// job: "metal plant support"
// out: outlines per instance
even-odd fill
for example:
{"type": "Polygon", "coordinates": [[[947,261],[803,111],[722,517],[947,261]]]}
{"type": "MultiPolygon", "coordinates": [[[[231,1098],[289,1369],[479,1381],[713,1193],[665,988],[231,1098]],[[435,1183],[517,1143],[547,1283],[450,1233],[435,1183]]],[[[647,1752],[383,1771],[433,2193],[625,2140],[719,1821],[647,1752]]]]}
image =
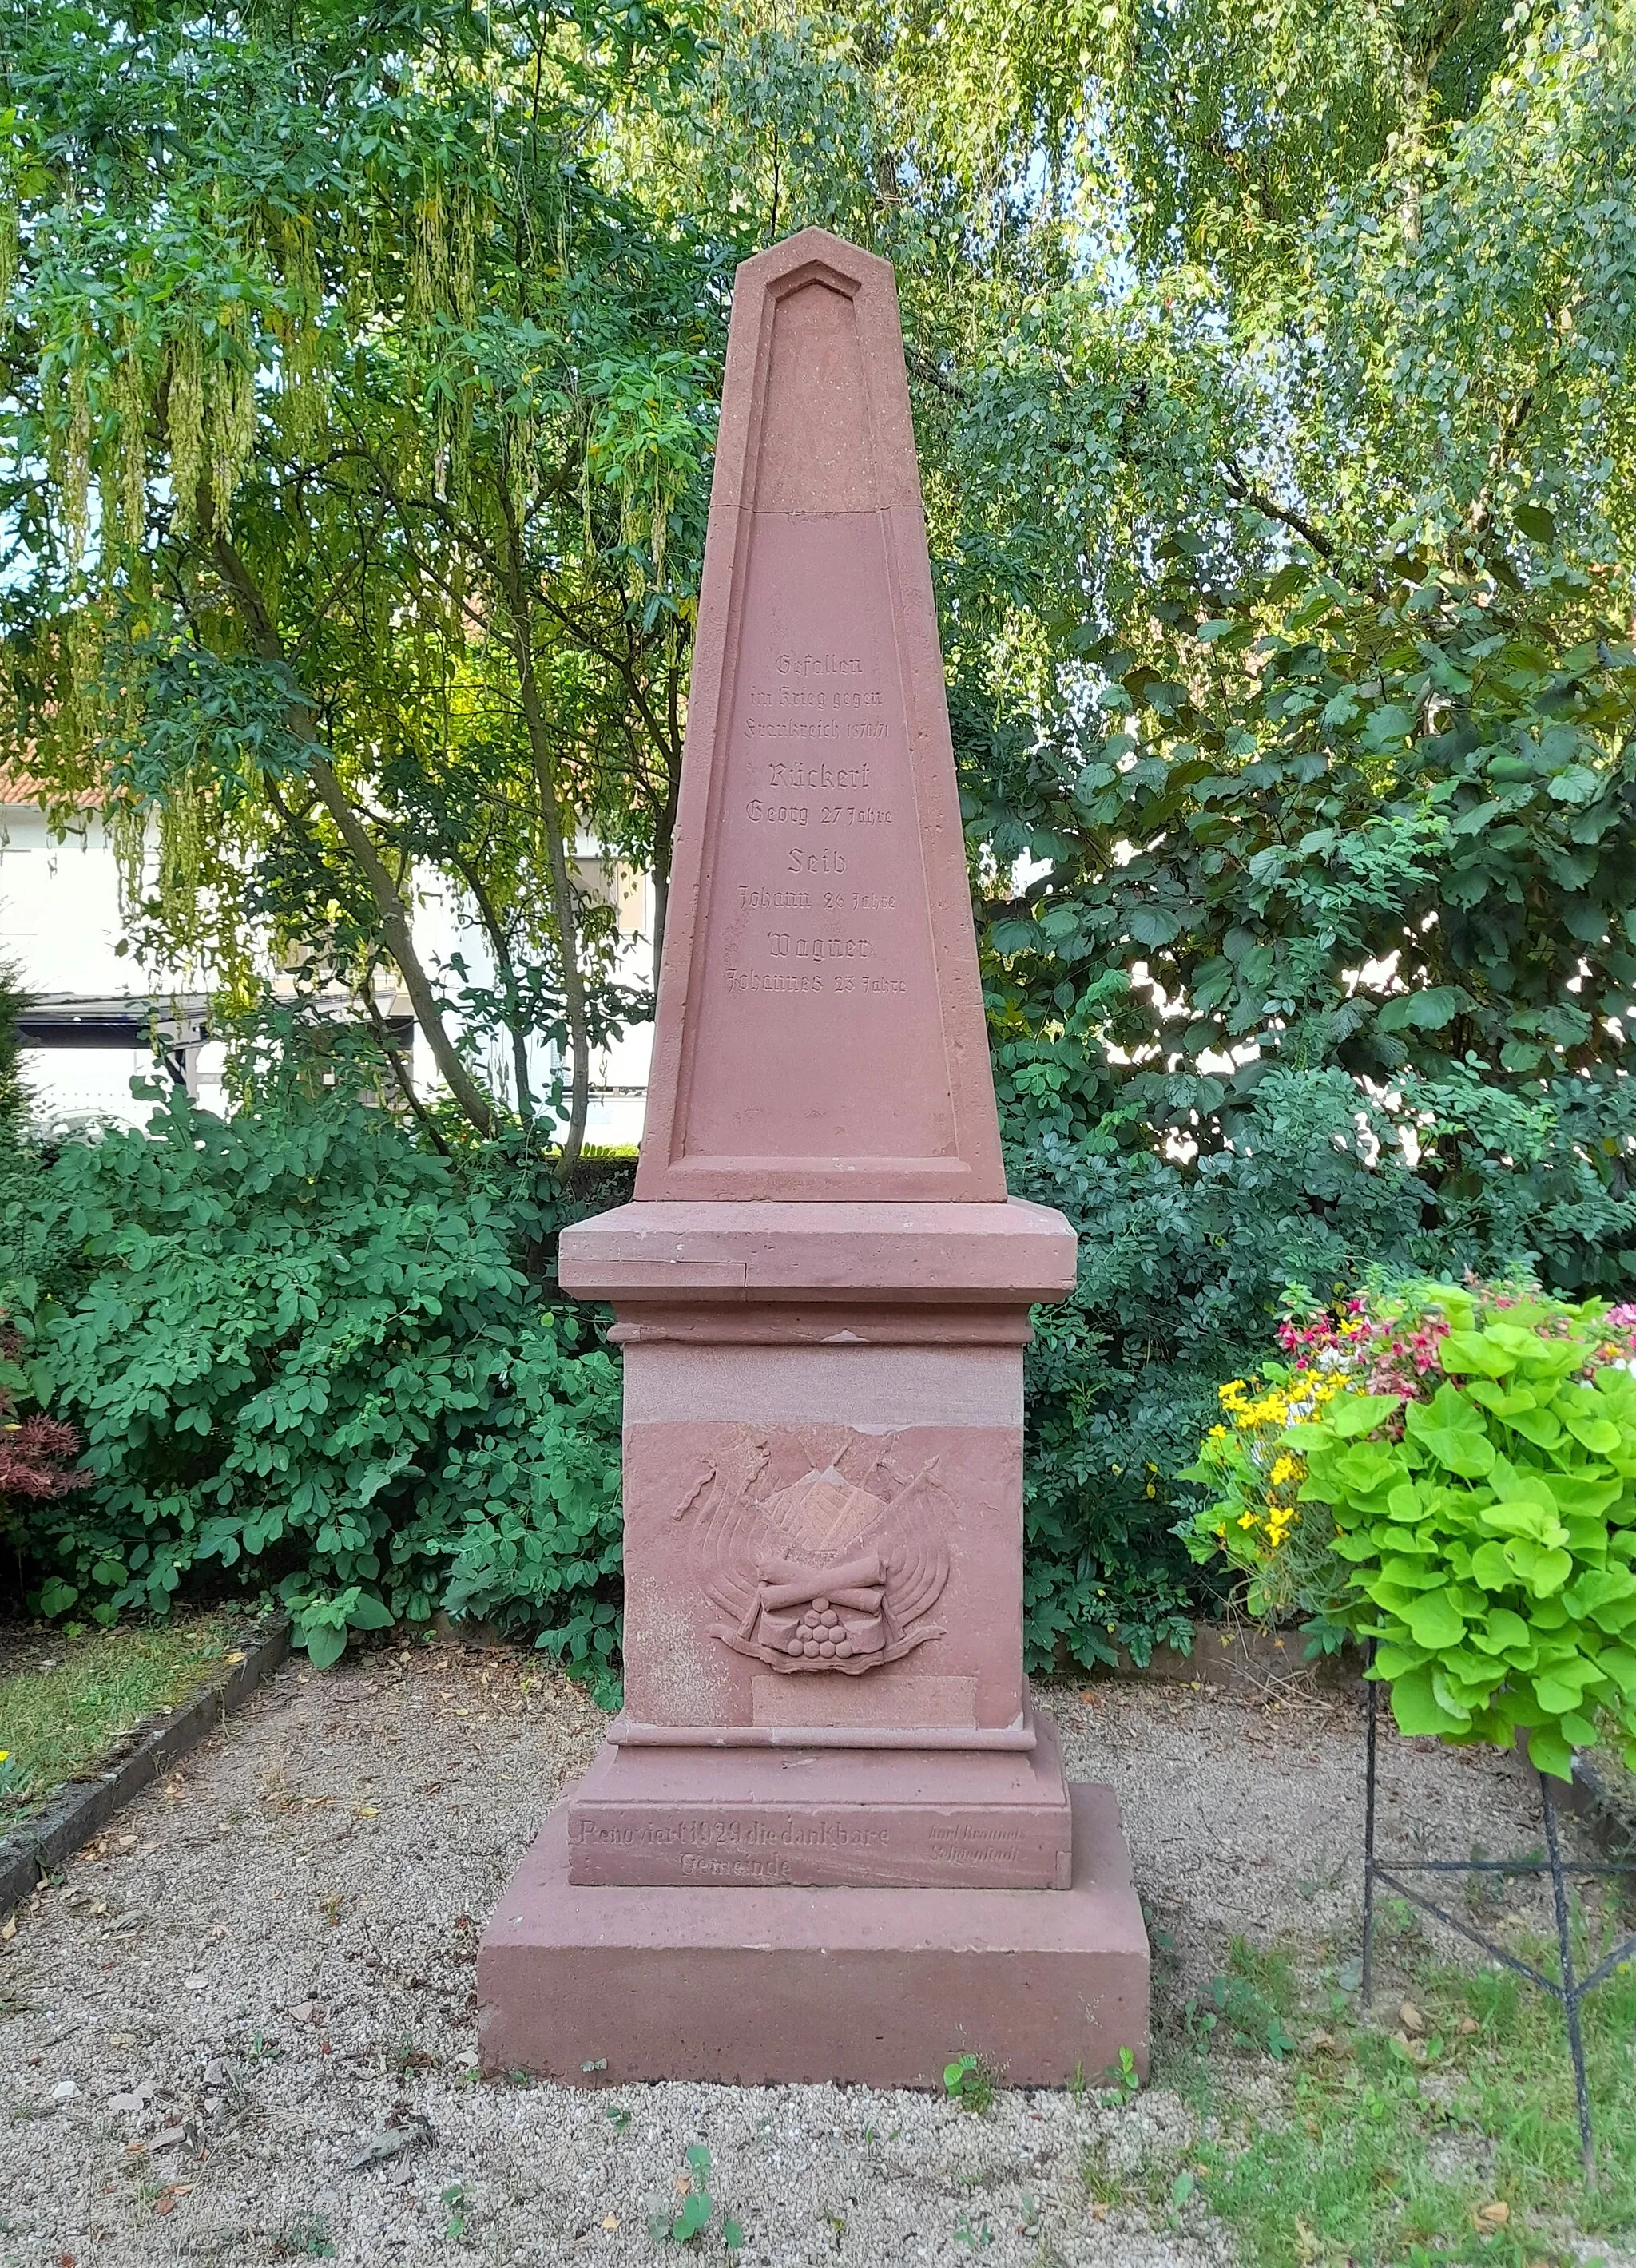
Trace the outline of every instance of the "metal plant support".
{"type": "Polygon", "coordinates": [[[1537,1773],[1546,1854],[1544,1859],[1409,1859],[1375,1855],[1378,1682],[1368,1681],[1361,1998],[1366,2007],[1371,2003],[1375,1884],[1380,1882],[1459,1933],[1499,1962],[1552,1996],[1563,2008],[1574,2076],[1584,2172],[1588,2184],[1595,2181],[1595,2146],[1580,2010],[1586,1995],[1625,1962],[1636,1956],[1636,1933],[1626,1938],[1581,1979],[1574,1973],[1567,1890],[1568,1877],[1636,1874],[1636,1861],[1582,1862],[1562,1859],[1554,1800],[1548,1775],[1537,1773]],[[1551,1881],[1560,1971],[1559,1982],[1510,1952],[1400,1878],[1404,1874],[1549,1874],[1551,1881]]]}

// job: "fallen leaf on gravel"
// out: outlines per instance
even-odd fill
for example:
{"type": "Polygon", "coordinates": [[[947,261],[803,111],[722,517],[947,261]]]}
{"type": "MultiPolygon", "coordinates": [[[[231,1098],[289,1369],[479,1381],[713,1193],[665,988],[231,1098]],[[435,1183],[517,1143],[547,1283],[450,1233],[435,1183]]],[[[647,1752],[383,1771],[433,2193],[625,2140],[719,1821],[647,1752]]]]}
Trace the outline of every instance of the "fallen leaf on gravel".
{"type": "Polygon", "coordinates": [[[1504,2200],[1495,2200],[1485,2204],[1477,2209],[1472,2217],[1474,2225],[1481,2234],[1505,2227],[1510,2218],[1510,2206],[1504,2200]]]}
{"type": "Polygon", "coordinates": [[[356,1809],[353,1815],[357,1819],[373,1818],[380,1816],[380,1807],[372,1805],[361,1807],[356,1809]]]}
{"type": "Polygon", "coordinates": [[[432,2139],[432,2129],[424,2118],[415,2117],[400,2129],[383,2129],[370,2137],[346,2165],[345,2171],[354,2172],[384,2161],[416,2145],[432,2139]]]}
{"type": "Polygon", "coordinates": [[[1481,2029],[1479,2022],[1469,2014],[1462,2017],[1457,2029],[1461,2036],[1468,2036],[1477,2034],[1481,2029]]]}
{"type": "Polygon", "coordinates": [[[4,1926],[0,1926],[0,1940],[10,1941],[15,1938],[17,1933],[17,1918],[13,1913],[6,1920],[4,1926]]]}
{"type": "Polygon", "coordinates": [[[151,2149],[156,2151],[172,2148],[185,2140],[185,2129],[181,2126],[173,2126],[163,2131],[153,2138],[150,2145],[151,2149]]]}
{"type": "Polygon", "coordinates": [[[172,2184],[155,2203],[155,2213],[165,2215],[172,2212],[180,2198],[191,2193],[192,2184],[172,2184]]]}
{"type": "Polygon", "coordinates": [[[1413,2003],[1406,2000],[1401,2004],[1399,2011],[1400,2021],[1405,2031],[1412,2035],[1425,2033],[1426,2021],[1422,2014],[1413,2003]]]}
{"type": "Polygon", "coordinates": [[[605,2216],[601,2225],[603,2230],[610,2232],[616,2231],[620,2225],[617,2216],[610,2213],[605,2216]]]}

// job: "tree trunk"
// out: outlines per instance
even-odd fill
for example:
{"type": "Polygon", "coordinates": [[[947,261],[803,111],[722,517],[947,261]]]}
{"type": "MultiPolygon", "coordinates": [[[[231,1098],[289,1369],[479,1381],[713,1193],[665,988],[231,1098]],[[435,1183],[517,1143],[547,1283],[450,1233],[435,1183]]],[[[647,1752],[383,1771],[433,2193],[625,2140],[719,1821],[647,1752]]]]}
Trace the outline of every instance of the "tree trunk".
{"type": "Polygon", "coordinates": [[[494,1109],[462,1060],[450,1035],[428,978],[413,945],[408,909],[372,840],[315,741],[310,740],[311,777],[343,841],[363,871],[376,907],[384,943],[402,975],[417,1020],[427,1039],[438,1067],[462,1113],[483,1139],[491,1138],[497,1130],[494,1109]]]}
{"type": "MultiPolygon", "coordinates": [[[[493,1108],[458,1054],[413,941],[408,909],[365,825],[343,789],[313,728],[310,710],[298,699],[292,702],[286,717],[292,733],[311,753],[311,778],[346,845],[364,873],[381,924],[382,938],[404,981],[415,1015],[458,1107],[481,1137],[490,1139],[497,1130],[493,1108]]],[[[276,625],[252,573],[228,539],[218,533],[211,547],[215,563],[234,596],[254,648],[263,660],[285,660],[276,625]]]]}
{"type": "Polygon", "coordinates": [[[523,576],[519,533],[502,479],[500,504],[507,539],[503,561],[504,595],[547,850],[552,904],[561,961],[571,1057],[570,1110],[556,1170],[559,1181],[566,1182],[577,1165],[583,1145],[588,1107],[589,1045],[585,988],[578,957],[578,922],[569,869],[563,808],[549,725],[534,668],[530,612],[523,576]]]}

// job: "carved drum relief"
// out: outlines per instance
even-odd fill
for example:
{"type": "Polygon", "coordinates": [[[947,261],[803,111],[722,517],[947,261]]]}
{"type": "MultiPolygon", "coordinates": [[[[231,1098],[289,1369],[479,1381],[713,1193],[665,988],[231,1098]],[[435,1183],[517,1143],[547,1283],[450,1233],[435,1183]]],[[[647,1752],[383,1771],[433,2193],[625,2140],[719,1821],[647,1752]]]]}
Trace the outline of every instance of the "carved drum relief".
{"type": "Polygon", "coordinates": [[[947,1534],[956,1507],[939,1482],[937,1456],[903,1469],[895,1440],[831,1427],[770,1434],[743,1428],[705,1465],[674,1516],[690,1522],[696,1560],[707,1594],[729,1619],[710,1625],[711,1634],[733,1651],[782,1673],[864,1674],[947,1633],[929,1618],[949,1578],[947,1534]]]}

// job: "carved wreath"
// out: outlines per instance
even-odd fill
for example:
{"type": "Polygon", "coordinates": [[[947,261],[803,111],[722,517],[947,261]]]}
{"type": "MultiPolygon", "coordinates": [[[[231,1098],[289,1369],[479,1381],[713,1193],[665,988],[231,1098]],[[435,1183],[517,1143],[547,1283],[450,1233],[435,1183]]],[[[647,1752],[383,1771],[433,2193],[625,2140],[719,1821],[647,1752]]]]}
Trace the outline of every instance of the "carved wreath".
{"type": "Polygon", "coordinates": [[[850,1432],[822,1440],[797,1436],[749,1437],[737,1453],[712,1463],[678,1512],[694,1514],[707,1594],[730,1619],[710,1626],[712,1634],[735,1651],[784,1674],[816,1671],[857,1675],[902,1656],[946,1631],[925,1619],[944,1589],[949,1571],[947,1534],[954,1506],[937,1482],[935,1456],[904,1480],[896,1469],[891,1443],[850,1432]],[[797,1476],[780,1484],[781,1469],[794,1465],[797,1476]]]}

